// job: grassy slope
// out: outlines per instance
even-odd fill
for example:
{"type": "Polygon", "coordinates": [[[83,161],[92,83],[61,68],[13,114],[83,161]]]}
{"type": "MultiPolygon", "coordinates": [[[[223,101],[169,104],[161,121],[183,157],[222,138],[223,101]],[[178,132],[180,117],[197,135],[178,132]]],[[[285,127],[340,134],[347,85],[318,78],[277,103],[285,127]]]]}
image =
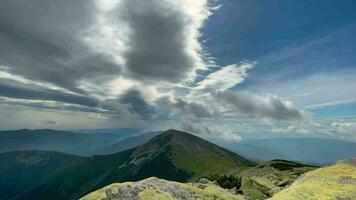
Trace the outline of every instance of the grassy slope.
{"type": "Polygon", "coordinates": [[[295,200],[303,199],[308,200],[318,200],[347,199],[356,199],[356,159],[353,160],[340,162],[334,165],[314,170],[307,173],[303,175],[299,178],[288,188],[274,195],[271,199],[274,200],[282,200],[286,199],[295,200]]]}
{"type": "Polygon", "coordinates": [[[254,166],[254,163],[240,156],[220,147],[216,145],[189,134],[183,132],[179,132],[179,133],[171,135],[171,151],[173,159],[176,163],[177,168],[193,173],[196,178],[215,173],[226,173],[230,171],[235,170],[238,168],[243,168],[247,166],[254,166]]]}

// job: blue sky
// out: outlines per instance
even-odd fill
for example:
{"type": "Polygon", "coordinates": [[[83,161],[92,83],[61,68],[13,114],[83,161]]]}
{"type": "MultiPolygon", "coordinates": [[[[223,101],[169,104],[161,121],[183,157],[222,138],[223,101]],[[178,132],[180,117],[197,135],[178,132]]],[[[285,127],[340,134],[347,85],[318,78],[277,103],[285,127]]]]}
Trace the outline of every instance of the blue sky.
{"type": "MultiPolygon", "coordinates": [[[[242,90],[251,88],[262,87],[268,82],[268,84],[296,80],[302,80],[319,74],[327,76],[343,73],[348,74],[356,74],[356,14],[354,10],[356,6],[355,1],[244,1],[226,0],[219,2],[224,5],[209,19],[203,31],[205,44],[210,54],[216,57],[218,64],[225,65],[243,60],[253,60],[258,62],[257,66],[249,73],[251,77],[242,84],[236,86],[236,90],[242,90]]],[[[356,109],[352,109],[356,104],[348,101],[344,104],[327,106],[316,109],[308,109],[319,117],[347,116],[356,116],[356,109]]],[[[330,98],[324,98],[320,96],[320,103],[345,100],[343,95],[340,99],[330,98]]],[[[355,91],[351,91],[348,100],[356,97],[355,91]]],[[[338,88],[329,88],[331,93],[339,93],[338,88]]],[[[308,102],[301,102],[299,106],[308,106],[308,102]]],[[[303,94],[303,87],[297,91],[303,94]]],[[[266,92],[275,92],[264,88],[266,92]]],[[[283,93],[279,95],[289,95],[283,93]]]]}
{"type": "Polygon", "coordinates": [[[0,129],[39,128],[68,129],[123,128],[139,128],[145,131],[175,128],[222,140],[233,141],[260,136],[271,137],[332,137],[340,139],[356,140],[356,25],[355,0],[307,0],[300,1],[284,0],[151,0],[82,0],[74,1],[23,0],[19,1],[6,1],[0,8],[0,129]]]}

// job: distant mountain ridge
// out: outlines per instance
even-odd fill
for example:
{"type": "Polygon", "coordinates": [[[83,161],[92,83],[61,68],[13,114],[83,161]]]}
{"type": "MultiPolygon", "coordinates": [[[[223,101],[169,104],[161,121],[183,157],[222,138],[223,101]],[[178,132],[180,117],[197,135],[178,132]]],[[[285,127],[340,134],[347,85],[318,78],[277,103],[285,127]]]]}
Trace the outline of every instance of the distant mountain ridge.
{"type": "Polygon", "coordinates": [[[114,154],[101,156],[94,156],[87,159],[72,167],[68,168],[52,178],[45,184],[33,190],[23,197],[26,199],[77,199],[87,193],[93,191],[111,183],[124,181],[139,180],[153,176],[170,180],[181,181],[185,181],[205,175],[217,173],[226,173],[232,170],[236,170],[254,165],[254,163],[240,156],[202,139],[187,133],[175,130],[168,130],[153,138],[148,142],[136,148],[114,154]]]}
{"type": "Polygon", "coordinates": [[[270,139],[243,140],[242,142],[229,143],[218,141],[216,143],[221,146],[239,154],[253,161],[260,162],[277,159],[281,159],[322,166],[334,163],[340,160],[348,159],[356,156],[356,143],[341,140],[318,138],[274,138],[270,139]]]}
{"type": "Polygon", "coordinates": [[[348,159],[356,156],[356,143],[340,140],[317,138],[278,138],[272,139],[249,140],[241,142],[236,144],[234,151],[239,153],[250,159],[263,161],[274,159],[283,159],[296,161],[306,163],[317,165],[326,165],[334,163],[340,160],[348,159]],[[264,155],[257,152],[251,148],[250,151],[243,151],[238,147],[246,145],[251,145],[271,151],[277,153],[268,157],[266,156],[264,160],[263,158],[258,155],[264,155]]]}
{"type": "Polygon", "coordinates": [[[5,152],[27,150],[59,151],[65,153],[86,156],[91,155],[97,150],[104,147],[119,141],[127,137],[137,134],[136,132],[110,133],[111,132],[101,133],[80,133],[69,131],[64,131],[45,129],[32,130],[26,129],[22,129],[20,130],[4,131],[0,131],[0,153],[5,152]]]}

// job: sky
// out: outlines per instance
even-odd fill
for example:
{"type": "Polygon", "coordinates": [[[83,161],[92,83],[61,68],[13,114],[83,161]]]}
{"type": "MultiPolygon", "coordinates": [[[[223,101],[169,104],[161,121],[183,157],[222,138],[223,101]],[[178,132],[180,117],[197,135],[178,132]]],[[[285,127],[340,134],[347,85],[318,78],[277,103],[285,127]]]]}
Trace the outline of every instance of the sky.
{"type": "Polygon", "coordinates": [[[326,137],[356,141],[356,11],[356,2],[352,0],[304,0],[300,1],[288,0],[131,0],[29,0],[2,0],[0,8],[0,130],[25,128],[34,129],[44,128],[72,130],[82,129],[121,128],[132,127],[147,131],[173,128],[187,131],[211,138],[229,142],[250,138],[273,137],[326,137]]]}

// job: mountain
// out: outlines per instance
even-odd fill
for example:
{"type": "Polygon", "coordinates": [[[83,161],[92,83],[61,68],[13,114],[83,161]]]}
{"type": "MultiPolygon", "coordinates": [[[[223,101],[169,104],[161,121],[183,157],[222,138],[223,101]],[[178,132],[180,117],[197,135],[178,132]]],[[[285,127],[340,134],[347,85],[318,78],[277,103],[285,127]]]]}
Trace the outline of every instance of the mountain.
{"type": "Polygon", "coordinates": [[[251,160],[262,161],[277,159],[291,160],[299,162],[322,166],[337,162],[337,161],[356,157],[356,143],[338,140],[317,138],[278,138],[274,139],[270,139],[248,140],[232,144],[219,144],[222,146],[240,154],[241,155],[251,160]]]}
{"type": "Polygon", "coordinates": [[[241,142],[237,143],[216,143],[221,146],[230,150],[237,153],[237,152],[241,155],[251,160],[253,160],[257,162],[263,162],[276,159],[280,159],[287,160],[288,156],[285,155],[281,152],[265,147],[259,146],[245,142],[241,142]]]}
{"type": "Polygon", "coordinates": [[[254,163],[240,156],[202,139],[187,133],[175,130],[169,130],[153,138],[148,142],[136,148],[114,154],[108,155],[94,156],[86,159],[73,167],[68,168],[62,172],[48,180],[45,184],[33,190],[23,197],[26,199],[76,199],[90,192],[112,183],[126,181],[134,181],[139,180],[153,176],[170,180],[183,182],[211,174],[224,173],[234,170],[242,169],[254,165],[254,163]]]}
{"type": "Polygon", "coordinates": [[[304,200],[321,199],[356,199],[356,159],[349,160],[343,161],[330,166],[325,167],[308,172],[297,179],[291,186],[284,190],[274,195],[270,200],[282,200],[286,199],[293,200],[306,199],[304,200]]]}
{"type": "Polygon", "coordinates": [[[16,151],[18,152],[0,153],[0,199],[15,199],[23,194],[40,185],[44,183],[46,179],[47,179],[60,171],[65,168],[73,165],[81,161],[84,158],[77,156],[69,155],[61,153],[56,152],[34,151],[16,151]]]}
{"type": "Polygon", "coordinates": [[[145,133],[127,138],[123,140],[113,144],[100,149],[94,152],[95,155],[103,155],[112,154],[126,150],[136,147],[145,143],[149,141],[150,139],[159,134],[163,132],[148,132],[150,133],[145,133]]]}
{"type": "Polygon", "coordinates": [[[68,131],[62,131],[43,129],[38,130],[34,130],[22,129],[23,130],[4,131],[0,131],[0,153],[5,152],[27,150],[35,150],[54,151],[58,151],[70,154],[81,155],[85,156],[90,155],[97,150],[109,145],[117,142],[128,136],[131,136],[137,132],[128,133],[127,131],[114,133],[110,132],[90,133],[79,133],[68,131]]]}
{"type": "Polygon", "coordinates": [[[121,199],[129,199],[152,200],[161,200],[168,199],[166,200],[183,199],[194,199],[217,200],[242,200],[246,199],[239,195],[234,195],[225,190],[211,182],[207,180],[202,179],[197,183],[181,183],[155,178],[153,177],[136,182],[116,183],[103,188],[89,194],[81,198],[80,200],[93,200],[104,199],[108,200],[121,199]],[[119,191],[121,192],[114,192],[119,191]]]}

